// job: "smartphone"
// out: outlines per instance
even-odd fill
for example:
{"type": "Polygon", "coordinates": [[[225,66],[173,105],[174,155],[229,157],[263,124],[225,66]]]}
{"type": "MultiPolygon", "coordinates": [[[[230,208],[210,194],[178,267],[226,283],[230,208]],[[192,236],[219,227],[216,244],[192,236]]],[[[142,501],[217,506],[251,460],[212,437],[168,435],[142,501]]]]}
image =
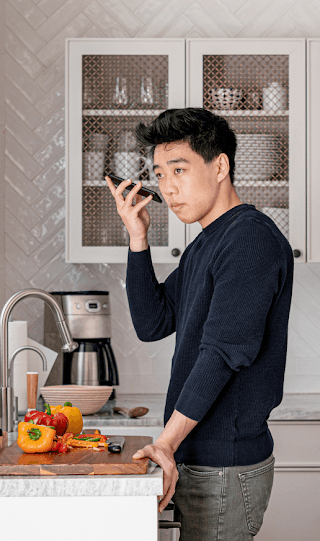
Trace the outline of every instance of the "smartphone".
{"type": "MultiPolygon", "coordinates": [[[[146,187],[142,187],[137,193],[142,195],[146,197],[150,195],[154,196],[153,197],[153,200],[159,203],[162,203],[162,200],[156,192],[151,190],[146,187]]],[[[106,175],[111,179],[113,183],[117,186],[126,179],[121,178],[111,174],[106,175]]],[[[131,184],[126,187],[126,189],[130,191],[131,190],[136,186],[136,184],[132,182],[131,184]]]]}

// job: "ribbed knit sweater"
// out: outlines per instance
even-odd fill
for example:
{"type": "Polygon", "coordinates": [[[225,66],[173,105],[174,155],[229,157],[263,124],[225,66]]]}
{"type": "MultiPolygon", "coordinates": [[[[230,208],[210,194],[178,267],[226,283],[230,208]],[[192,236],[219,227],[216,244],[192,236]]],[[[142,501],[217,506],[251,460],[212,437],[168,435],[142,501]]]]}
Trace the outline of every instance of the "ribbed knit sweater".
{"type": "Polygon", "coordinates": [[[199,422],[177,449],[175,460],[186,464],[218,467],[255,464],[269,457],[273,449],[273,441],[267,423],[270,412],[282,401],[287,345],[287,335],[293,276],[293,257],[290,245],[271,219],[256,209],[253,205],[242,204],[231,209],[207,226],[185,250],[178,266],[162,284],[157,282],[149,249],[139,252],[129,252],[126,285],[132,320],[138,336],[142,341],[156,341],[176,332],[176,342],[166,403],[164,419],[166,424],[174,409],[199,422]]]}

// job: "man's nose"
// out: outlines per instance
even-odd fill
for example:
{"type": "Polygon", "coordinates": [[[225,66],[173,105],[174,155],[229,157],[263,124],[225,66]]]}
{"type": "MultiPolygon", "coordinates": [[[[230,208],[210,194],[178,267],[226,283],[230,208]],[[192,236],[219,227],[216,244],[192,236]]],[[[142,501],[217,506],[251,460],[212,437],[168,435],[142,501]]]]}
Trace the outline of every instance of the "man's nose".
{"type": "Polygon", "coordinates": [[[161,190],[164,195],[178,194],[178,188],[173,175],[168,175],[165,180],[162,186],[161,185],[162,190],[161,190]]]}

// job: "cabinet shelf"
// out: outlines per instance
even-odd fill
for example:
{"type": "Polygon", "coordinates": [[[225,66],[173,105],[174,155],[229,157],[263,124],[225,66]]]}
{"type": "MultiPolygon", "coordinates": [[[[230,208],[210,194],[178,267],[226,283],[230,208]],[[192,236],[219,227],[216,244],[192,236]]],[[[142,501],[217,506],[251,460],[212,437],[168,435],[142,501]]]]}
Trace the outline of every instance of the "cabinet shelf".
{"type": "Polygon", "coordinates": [[[280,181],[266,180],[266,181],[248,180],[250,181],[244,180],[235,181],[237,180],[234,181],[234,186],[241,187],[245,187],[266,188],[280,188],[280,187],[284,188],[289,186],[289,182],[287,181],[280,181]]]}
{"type": "MultiPolygon", "coordinates": [[[[85,109],[81,112],[83,116],[130,116],[158,116],[163,110],[157,109],[85,109]]],[[[216,113],[222,116],[249,117],[289,117],[289,110],[281,111],[269,112],[262,110],[230,110],[210,109],[212,113],[216,113]]]]}
{"type": "MultiPolygon", "coordinates": [[[[288,181],[252,181],[247,181],[243,180],[237,181],[235,179],[234,184],[235,187],[244,187],[267,188],[271,188],[288,187],[289,185],[288,181]]],[[[109,188],[105,180],[101,179],[102,180],[90,181],[84,181],[82,186],[89,187],[104,187],[109,188]]],[[[145,186],[151,186],[150,184],[144,183],[145,186]]]]}
{"type": "Polygon", "coordinates": [[[82,116],[112,116],[119,117],[124,116],[122,117],[133,116],[157,116],[163,111],[156,109],[86,109],[82,111],[82,116]]]}
{"type": "Polygon", "coordinates": [[[226,110],[214,109],[210,109],[212,113],[216,113],[222,116],[245,117],[289,117],[289,110],[283,111],[278,111],[270,112],[262,110],[226,110]]]}

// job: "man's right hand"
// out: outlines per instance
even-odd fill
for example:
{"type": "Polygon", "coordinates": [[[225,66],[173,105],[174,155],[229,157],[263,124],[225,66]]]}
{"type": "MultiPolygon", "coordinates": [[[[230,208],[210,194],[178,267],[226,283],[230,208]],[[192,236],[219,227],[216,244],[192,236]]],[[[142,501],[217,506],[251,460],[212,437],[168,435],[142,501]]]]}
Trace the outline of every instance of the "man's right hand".
{"type": "Polygon", "coordinates": [[[106,179],[108,186],[115,199],[118,213],[128,231],[130,238],[130,249],[133,251],[141,251],[148,248],[147,232],[150,224],[150,216],[145,206],[152,200],[152,194],[145,198],[137,194],[142,185],[140,181],[137,184],[124,199],[123,192],[127,186],[131,184],[131,179],[125,180],[116,188],[111,180],[107,175],[106,179]],[[134,199],[136,204],[132,204],[134,199]]]}

